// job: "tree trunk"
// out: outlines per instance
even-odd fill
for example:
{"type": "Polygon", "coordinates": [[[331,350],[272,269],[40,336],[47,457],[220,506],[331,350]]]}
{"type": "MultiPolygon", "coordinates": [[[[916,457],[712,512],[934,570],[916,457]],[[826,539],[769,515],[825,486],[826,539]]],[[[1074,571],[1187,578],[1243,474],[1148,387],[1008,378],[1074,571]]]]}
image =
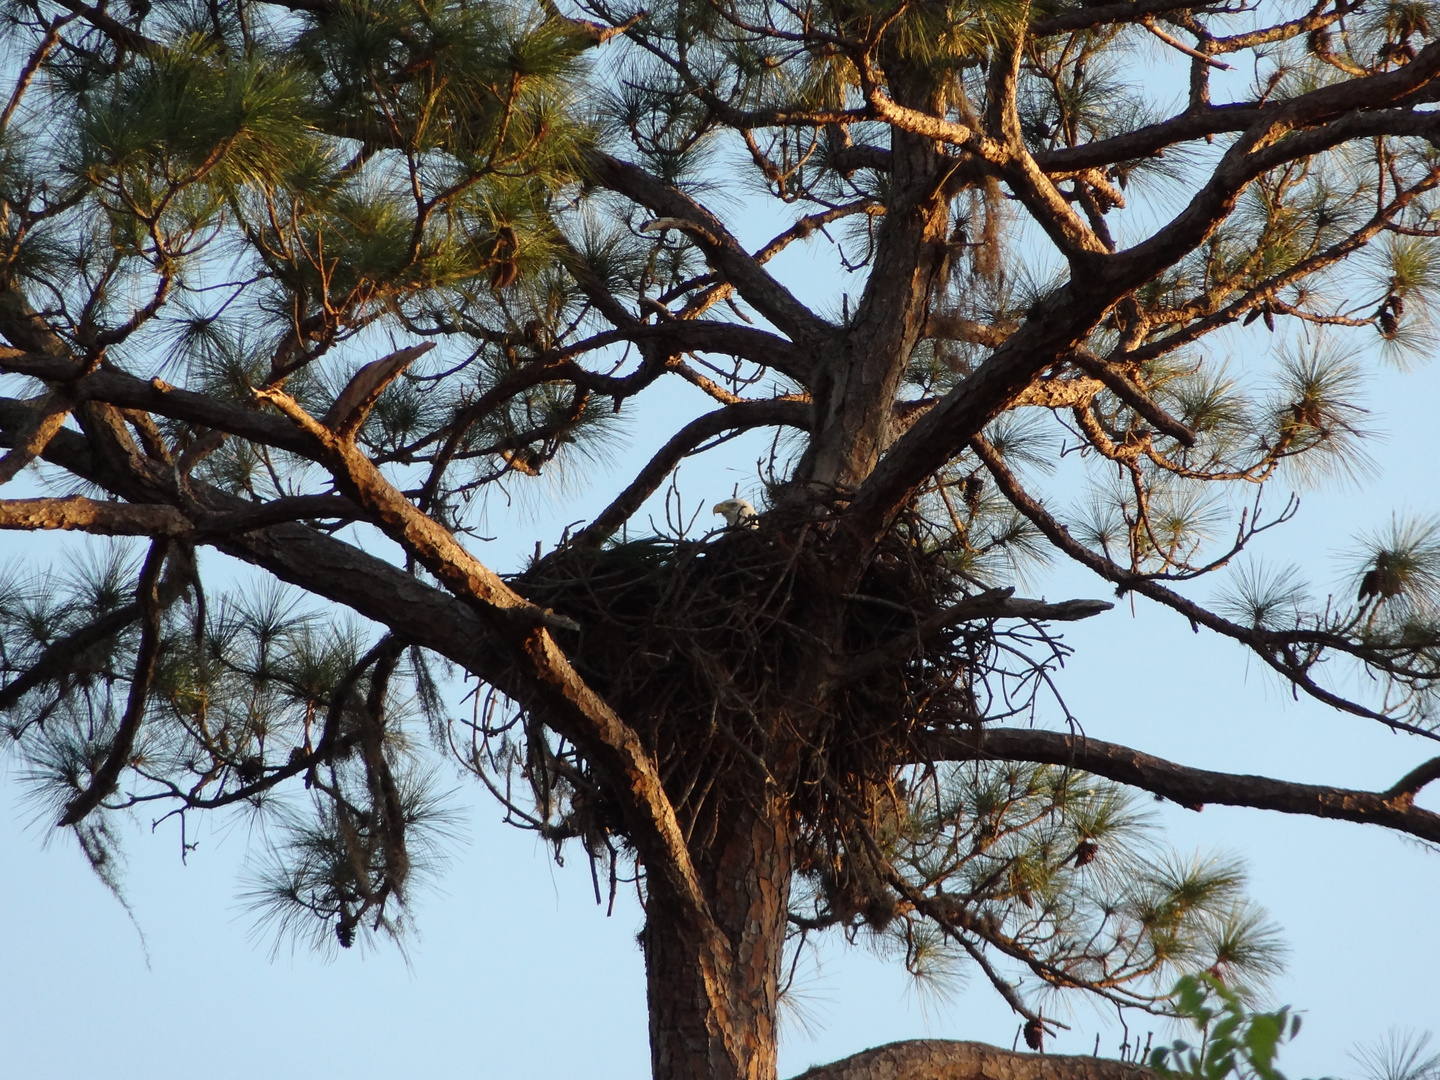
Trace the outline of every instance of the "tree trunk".
{"type": "Polygon", "coordinates": [[[781,798],[771,793],[751,803],[732,802],[722,814],[716,836],[697,855],[697,866],[714,918],[730,947],[730,969],[717,978],[708,975],[698,960],[698,946],[676,918],[670,917],[664,897],[651,894],[644,931],[653,1080],[777,1080],[778,998],[792,862],[789,815],[781,798]]]}
{"type": "MultiPolygon", "coordinates": [[[[891,133],[891,178],[887,212],[878,230],[872,270],[840,345],[816,360],[812,392],[816,419],[807,450],[797,470],[798,479],[842,491],[854,490],[868,476],[892,439],[891,412],[909,359],[924,330],[933,298],[943,285],[949,258],[947,239],[950,198],[946,183],[956,164],[932,140],[893,129],[891,133]]],[[[939,108],[936,89],[923,83],[896,95],[916,108],[939,108]]]]}

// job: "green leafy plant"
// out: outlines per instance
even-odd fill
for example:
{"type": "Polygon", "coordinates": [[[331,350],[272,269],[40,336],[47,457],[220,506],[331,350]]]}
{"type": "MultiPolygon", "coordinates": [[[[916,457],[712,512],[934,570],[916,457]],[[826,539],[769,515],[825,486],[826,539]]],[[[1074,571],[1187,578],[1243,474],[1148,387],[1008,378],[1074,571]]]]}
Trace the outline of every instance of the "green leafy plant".
{"type": "Polygon", "coordinates": [[[1197,1046],[1178,1039],[1169,1046],[1153,1049],[1148,1065],[1161,1077],[1188,1080],[1219,1080],[1231,1076],[1251,1080],[1286,1080],[1275,1064],[1281,1045],[1295,1037],[1301,1029],[1301,1016],[1286,1005],[1273,1012],[1256,1011],[1242,991],[1227,986],[1212,974],[1188,975],[1179,980],[1174,991],[1176,1015],[1190,1021],[1201,1035],[1197,1046]]]}

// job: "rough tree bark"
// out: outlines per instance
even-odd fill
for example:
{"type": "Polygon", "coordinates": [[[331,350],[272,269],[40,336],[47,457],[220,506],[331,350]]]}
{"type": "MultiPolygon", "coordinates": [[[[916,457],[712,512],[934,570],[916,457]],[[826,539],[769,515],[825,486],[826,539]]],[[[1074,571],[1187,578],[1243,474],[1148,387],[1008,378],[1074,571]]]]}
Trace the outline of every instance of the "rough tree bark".
{"type": "MultiPolygon", "coordinates": [[[[850,494],[862,485],[893,438],[892,409],[907,362],[926,327],[927,317],[951,256],[947,232],[956,165],[933,139],[897,130],[891,151],[893,193],[891,204],[878,230],[874,268],[841,338],[814,359],[812,371],[813,431],[804,457],[796,469],[796,480],[820,491],[850,494]]],[[[901,96],[920,107],[943,108],[943,95],[917,78],[918,86],[901,96]]]]}
{"type": "Polygon", "coordinates": [[[773,797],[751,806],[738,805],[697,853],[697,871],[712,913],[728,947],[729,972],[717,983],[695,962],[696,948],[662,896],[652,896],[648,904],[643,939],[647,975],[653,1076],[685,1080],[775,1080],[777,1073],[779,991],[792,868],[789,813],[781,801],[773,797]]]}
{"type": "Polygon", "coordinates": [[[1093,1057],[1018,1053],[975,1042],[920,1039],[876,1047],[835,1062],[810,1068],[793,1080],[1153,1080],[1153,1072],[1129,1062],[1093,1057]]]}

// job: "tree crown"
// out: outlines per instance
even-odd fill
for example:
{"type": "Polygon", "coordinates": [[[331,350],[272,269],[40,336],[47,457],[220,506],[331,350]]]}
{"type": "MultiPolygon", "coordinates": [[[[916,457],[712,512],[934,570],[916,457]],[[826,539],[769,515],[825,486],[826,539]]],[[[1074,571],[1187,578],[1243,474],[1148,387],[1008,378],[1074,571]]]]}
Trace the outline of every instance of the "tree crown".
{"type": "Polygon", "coordinates": [[[1320,598],[1296,572],[1236,560],[1297,507],[1267,494],[1364,468],[1363,365],[1413,355],[1432,343],[1440,53],[1427,4],[734,3],[724,0],[633,6],[442,2],[137,3],[123,17],[73,0],[9,8],[18,55],[0,133],[0,365],[14,394],[0,402],[1,482],[42,458],[74,492],[0,501],[0,525],[150,537],[144,560],[107,559],[69,577],[11,581],[0,601],[7,738],[103,874],[121,810],[275,807],[293,815],[292,839],[265,887],[274,918],[346,945],[391,921],[443,818],[403,704],[528,827],[557,844],[578,840],[613,892],[632,873],[707,971],[736,971],[723,887],[738,820],[769,823],[784,893],[774,934],[869,928],[922,973],[959,954],[980,967],[1041,1040],[1045,1017],[992,960],[1129,1005],[1160,1009],[1177,970],[1253,978],[1275,964],[1273,932],[1245,902],[1234,865],[1154,858],[1128,786],[1189,805],[1222,802],[1375,823],[1437,841],[1440,819],[1413,800],[1439,771],[1433,759],[1379,793],[1190,770],[1128,748],[1029,725],[1065,651],[1049,624],[1099,615],[1109,602],[1017,597],[1027,565],[1065,558],[1246,648],[1298,691],[1368,721],[1433,741],[1440,656],[1440,535],[1434,522],[1402,521],[1359,542],[1351,579],[1320,598]],[[532,564],[501,575],[474,554],[482,514],[611,449],[631,413],[669,435],[594,518],[538,543],[532,564]],[[649,536],[641,523],[681,461],[755,431],[771,439],[751,496],[760,515],[708,532],[687,521],[649,536]],[[277,595],[209,597],[196,547],[217,549],[370,621],[338,629],[277,595]],[[841,284],[827,309],[784,267],[798,249],[822,251],[841,284]],[[452,716],[437,658],[480,680],[470,718],[452,716]],[[647,403],[675,383],[709,408],[683,423],[647,403]],[[1236,564],[1225,593],[1207,606],[1192,584],[1236,564]],[[393,563],[364,550],[377,535],[400,547],[393,563]],[[784,220],[766,240],[748,239],[767,214],[784,220]]]}

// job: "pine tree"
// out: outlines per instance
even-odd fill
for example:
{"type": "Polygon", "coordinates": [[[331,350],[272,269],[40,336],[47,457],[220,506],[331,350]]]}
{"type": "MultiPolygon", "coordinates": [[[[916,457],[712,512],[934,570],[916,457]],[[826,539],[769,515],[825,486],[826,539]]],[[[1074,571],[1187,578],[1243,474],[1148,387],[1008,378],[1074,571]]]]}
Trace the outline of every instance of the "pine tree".
{"type": "MultiPolygon", "coordinates": [[[[666,0],[651,5],[503,0],[129,0],[8,0],[9,102],[0,115],[0,483],[0,527],[147,538],[144,557],[98,546],[89,564],[0,582],[3,738],[107,882],[125,810],[181,817],[235,807],[276,814],[289,833],[257,902],[281,930],[337,946],[404,927],[405,902],[443,840],[446,811],[427,779],[437,759],[459,760],[525,829],[587,855],[600,901],[631,879],[641,888],[656,1080],[772,1080],[788,953],[827,931],[882,942],[919,977],[971,964],[1005,997],[1037,1050],[1053,1023],[1008,970],[1042,987],[1163,1013],[1182,973],[1253,985],[1276,963],[1274,930],[1247,901],[1237,866],[1158,855],[1139,797],[1244,806],[1371,823],[1434,843],[1440,817],[1414,805],[1440,757],[1375,793],[1204,771],[1040,725],[1065,647],[1052,624],[1101,615],[1109,601],[1017,596],[1027,564],[1066,559],[1248,650],[1293,688],[1360,719],[1433,741],[1440,662],[1440,523],[1408,520],[1363,540],[1353,579],[1322,600],[1297,573],[1244,566],[1210,607],[1189,583],[1221,573],[1297,507],[1265,500],[1363,462],[1362,365],[1427,347],[1438,286],[1440,15],[1422,1],[1224,6],[1171,0],[806,3],[666,0]],[[655,394],[678,382],[711,399],[580,528],[538,539],[531,563],[498,571],[471,552],[481,510],[604,453],[626,416],[667,424],[655,394]],[[724,527],[651,530],[642,511],[684,459],[755,430],[773,433],[748,512],[724,527]],[[818,311],[775,268],[803,246],[834,262],[838,297],[818,311]],[[204,550],[220,551],[287,585],[216,593],[204,550]],[[770,212],[788,224],[758,247],[738,237],[770,212]],[[479,681],[464,716],[446,667],[479,681]],[[370,553],[378,536],[399,546],[395,563],[370,553]]],[[[1029,1075],[1025,1056],[922,1041],[815,1070],[815,1077],[1029,1075]]],[[[1048,1075],[1130,1077],[1127,1064],[1046,1058],[1048,1075]]]]}

